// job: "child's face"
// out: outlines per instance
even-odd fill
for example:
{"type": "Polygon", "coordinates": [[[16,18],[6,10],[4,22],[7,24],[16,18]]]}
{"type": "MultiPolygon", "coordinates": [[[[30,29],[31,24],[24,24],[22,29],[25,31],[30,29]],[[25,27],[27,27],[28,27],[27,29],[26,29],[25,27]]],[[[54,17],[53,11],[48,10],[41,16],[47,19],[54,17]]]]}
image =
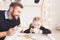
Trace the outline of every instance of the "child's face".
{"type": "Polygon", "coordinates": [[[42,27],[42,22],[40,21],[33,21],[33,26],[39,28],[41,25],[42,27]]]}

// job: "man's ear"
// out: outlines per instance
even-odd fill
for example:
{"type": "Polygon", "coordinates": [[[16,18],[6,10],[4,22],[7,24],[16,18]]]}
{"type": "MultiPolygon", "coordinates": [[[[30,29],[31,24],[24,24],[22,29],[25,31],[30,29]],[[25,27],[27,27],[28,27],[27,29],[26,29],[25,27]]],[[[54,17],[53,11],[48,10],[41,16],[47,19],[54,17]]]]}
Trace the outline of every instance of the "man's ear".
{"type": "Polygon", "coordinates": [[[14,8],[12,7],[10,7],[9,11],[12,12],[13,12],[14,8]]]}

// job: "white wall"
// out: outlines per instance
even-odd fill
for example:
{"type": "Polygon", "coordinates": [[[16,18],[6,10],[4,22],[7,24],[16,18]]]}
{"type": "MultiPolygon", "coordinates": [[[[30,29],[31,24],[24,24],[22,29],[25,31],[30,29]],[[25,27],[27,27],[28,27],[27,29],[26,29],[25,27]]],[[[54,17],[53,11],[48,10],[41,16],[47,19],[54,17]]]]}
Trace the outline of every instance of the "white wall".
{"type": "MultiPolygon", "coordinates": [[[[22,22],[21,23],[29,25],[27,24],[31,23],[34,16],[42,16],[41,13],[41,6],[42,0],[40,2],[36,7],[36,5],[33,0],[24,0],[26,1],[22,0],[24,2],[22,2],[24,6],[24,8],[21,16],[21,20],[22,22]],[[39,5],[39,6],[38,7],[38,5],[39,5]],[[29,8],[29,6],[30,6],[30,7],[29,8]],[[34,7],[33,8],[33,6],[34,6],[34,7]]],[[[51,0],[51,4],[50,8],[51,10],[50,11],[51,15],[51,19],[52,27],[54,27],[58,25],[60,25],[60,17],[59,19],[60,15],[60,7],[59,3],[60,5],[60,0],[51,0]]],[[[8,9],[9,3],[9,2],[8,0],[6,4],[2,2],[4,1],[0,0],[1,4],[0,4],[2,7],[2,9],[8,9]]],[[[48,16],[47,15],[47,17],[48,17],[48,16]]]]}
{"type": "Polygon", "coordinates": [[[21,23],[24,24],[29,25],[32,21],[32,19],[36,16],[41,16],[41,14],[40,7],[24,7],[21,17],[21,23]]]}
{"type": "MultiPolygon", "coordinates": [[[[21,2],[23,5],[24,6],[23,11],[20,17],[21,19],[21,23],[23,26],[24,27],[30,27],[28,26],[32,21],[32,19],[36,16],[40,16],[41,18],[41,6],[42,0],[37,4],[34,3],[34,0],[21,0],[21,2]]],[[[2,0],[0,0],[0,6],[2,10],[8,10],[10,2],[10,1],[5,0],[7,1],[5,2],[2,0]]],[[[14,1],[15,0],[13,0],[13,1],[14,1]]]]}
{"type": "Polygon", "coordinates": [[[59,25],[60,25],[60,0],[51,0],[52,5],[51,10],[51,14],[52,22],[52,26],[55,27],[59,25]]]}

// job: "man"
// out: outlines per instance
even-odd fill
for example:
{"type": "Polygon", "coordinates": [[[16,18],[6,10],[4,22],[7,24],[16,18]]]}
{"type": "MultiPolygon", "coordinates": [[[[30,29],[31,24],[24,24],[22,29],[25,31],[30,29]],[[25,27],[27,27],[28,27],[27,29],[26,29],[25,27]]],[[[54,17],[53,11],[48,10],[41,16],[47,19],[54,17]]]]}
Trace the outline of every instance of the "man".
{"type": "Polygon", "coordinates": [[[0,10],[0,40],[4,40],[5,36],[7,36],[12,35],[15,31],[14,27],[19,25],[20,23],[20,18],[19,17],[23,8],[22,4],[16,2],[12,2],[10,5],[9,10],[8,11],[4,10],[0,10]]]}

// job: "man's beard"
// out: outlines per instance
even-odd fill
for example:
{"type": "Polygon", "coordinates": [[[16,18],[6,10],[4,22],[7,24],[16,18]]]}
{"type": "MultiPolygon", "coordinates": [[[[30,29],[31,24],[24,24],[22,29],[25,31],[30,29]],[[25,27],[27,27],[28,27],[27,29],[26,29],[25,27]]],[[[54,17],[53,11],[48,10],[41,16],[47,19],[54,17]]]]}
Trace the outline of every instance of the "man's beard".
{"type": "Polygon", "coordinates": [[[12,15],[13,19],[16,19],[16,21],[19,17],[20,16],[12,15]]]}
{"type": "Polygon", "coordinates": [[[18,15],[14,15],[14,10],[11,12],[12,18],[17,20],[19,16],[18,15]]]}
{"type": "Polygon", "coordinates": [[[15,16],[16,21],[17,20],[19,16],[15,16]]]}

